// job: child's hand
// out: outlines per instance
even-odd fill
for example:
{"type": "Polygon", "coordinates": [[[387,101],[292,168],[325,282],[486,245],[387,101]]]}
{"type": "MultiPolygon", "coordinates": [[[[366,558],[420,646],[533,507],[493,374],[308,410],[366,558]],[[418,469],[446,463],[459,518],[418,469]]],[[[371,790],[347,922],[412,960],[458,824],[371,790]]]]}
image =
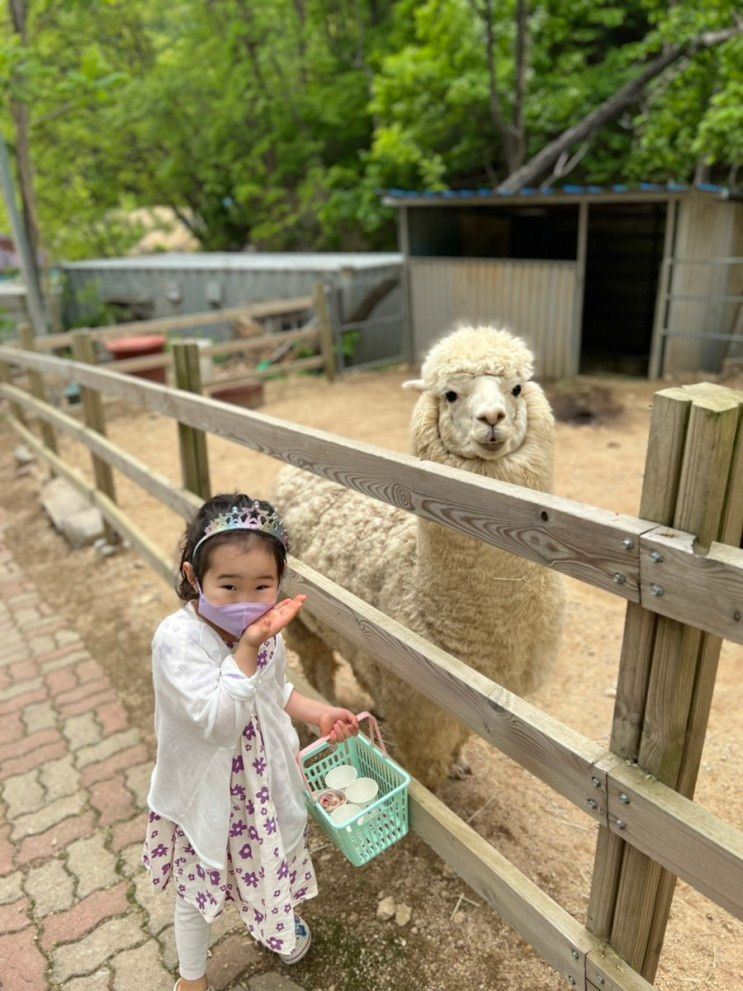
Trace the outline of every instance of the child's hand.
{"type": "Polygon", "coordinates": [[[243,632],[241,640],[254,648],[260,647],[262,643],[279,632],[293,620],[301,609],[308,596],[301,594],[291,599],[285,599],[278,603],[267,613],[251,625],[243,632]]]}
{"type": "Polygon", "coordinates": [[[330,741],[334,743],[342,742],[359,733],[359,727],[357,717],[347,709],[327,706],[320,717],[318,725],[322,736],[328,736],[330,741]]]}

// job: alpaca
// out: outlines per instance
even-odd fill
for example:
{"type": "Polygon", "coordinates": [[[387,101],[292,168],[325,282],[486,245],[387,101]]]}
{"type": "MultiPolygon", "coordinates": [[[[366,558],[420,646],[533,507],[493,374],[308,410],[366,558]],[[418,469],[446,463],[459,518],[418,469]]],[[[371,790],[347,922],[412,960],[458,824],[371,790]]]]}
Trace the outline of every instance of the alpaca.
{"type": "MultiPolygon", "coordinates": [[[[293,553],[302,561],[516,694],[529,693],[542,682],[557,652],[563,609],[562,577],[547,568],[295,468],[283,468],[278,478],[273,499],[293,538],[293,553]]],[[[526,344],[506,331],[488,327],[462,327],[435,343],[424,360],[420,379],[403,385],[421,391],[410,421],[414,456],[533,489],[551,491],[553,470],[553,416],[542,389],[530,380],[534,361],[526,344]]],[[[298,652],[307,678],[328,698],[334,698],[334,649],[344,656],[390,729],[399,761],[429,788],[438,787],[453,765],[460,777],[467,769],[460,752],[471,731],[312,614],[311,599],[300,616],[286,631],[288,646],[298,652]]]]}

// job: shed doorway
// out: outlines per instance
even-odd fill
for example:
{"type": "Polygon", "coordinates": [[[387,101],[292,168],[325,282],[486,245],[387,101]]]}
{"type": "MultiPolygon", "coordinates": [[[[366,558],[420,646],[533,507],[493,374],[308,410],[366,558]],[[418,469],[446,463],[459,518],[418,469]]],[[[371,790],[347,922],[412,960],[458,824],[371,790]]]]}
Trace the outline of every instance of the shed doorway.
{"type": "Polygon", "coordinates": [[[665,203],[590,204],[588,216],[584,297],[583,303],[580,371],[584,374],[611,373],[646,377],[648,372],[659,274],[663,256],[667,208],[665,203]]]}

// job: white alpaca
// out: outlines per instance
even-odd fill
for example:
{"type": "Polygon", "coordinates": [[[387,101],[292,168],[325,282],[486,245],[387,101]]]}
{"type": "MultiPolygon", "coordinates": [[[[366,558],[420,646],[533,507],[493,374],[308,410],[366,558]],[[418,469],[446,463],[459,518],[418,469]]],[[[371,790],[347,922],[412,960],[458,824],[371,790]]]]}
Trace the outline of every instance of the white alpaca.
{"type": "MultiPolygon", "coordinates": [[[[287,468],[279,473],[273,501],[287,523],[294,554],[305,563],[508,689],[522,695],[542,682],[557,651],[563,610],[563,588],[560,576],[542,566],[297,469],[287,468]]],[[[501,329],[467,326],[436,342],[423,362],[421,379],[404,385],[422,391],[411,416],[412,450],[417,457],[534,489],[551,491],[553,468],[553,416],[541,388],[531,381],[533,358],[524,342],[501,329]]],[[[430,788],[439,785],[471,732],[311,613],[311,598],[298,620],[287,630],[287,644],[299,653],[306,676],[327,697],[334,697],[334,648],[344,656],[390,726],[398,760],[430,788]]]]}

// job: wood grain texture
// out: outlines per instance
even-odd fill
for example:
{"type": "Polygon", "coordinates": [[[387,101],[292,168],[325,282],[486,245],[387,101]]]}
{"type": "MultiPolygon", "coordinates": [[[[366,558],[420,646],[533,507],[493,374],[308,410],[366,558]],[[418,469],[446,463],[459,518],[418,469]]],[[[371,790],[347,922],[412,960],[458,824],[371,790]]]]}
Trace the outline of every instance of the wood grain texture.
{"type": "MultiPolygon", "coordinates": [[[[32,370],[29,374],[29,381],[32,394],[42,401],[46,400],[46,389],[42,374],[32,370]]],[[[23,347],[27,350],[34,351],[36,339],[31,325],[27,323],[21,323],[18,328],[23,347]]],[[[48,422],[42,420],[41,427],[42,439],[47,447],[54,453],[58,453],[56,438],[53,428],[48,422]]]]}
{"type": "MultiPolygon", "coordinates": [[[[143,404],[146,408],[223,437],[469,535],[633,601],[640,600],[639,536],[656,528],[652,522],[588,506],[550,494],[537,492],[358,442],[353,443],[330,433],[294,425],[254,411],[237,408],[203,397],[186,396],[164,386],[48,356],[24,353],[0,346],[0,359],[23,368],[37,369],[68,381],[76,380],[110,394],[143,404]],[[614,580],[616,573],[626,576],[623,585],[614,580]],[[628,538],[634,545],[627,550],[622,543],[628,538]]],[[[713,615],[707,628],[713,633],[730,625],[713,615]]],[[[660,612],[660,606],[649,596],[645,608],[660,612]]],[[[678,567],[697,567],[688,554],[678,567]]],[[[730,638],[743,643],[743,633],[730,638]]]]}
{"type": "MultiPolygon", "coordinates": [[[[104,436],[106,432],[105,423],[105,415],[101,396],[93,387],[81,386],[81,397],[84,420],[88,428],[104,436]]],[[[106,462],[92,454],[92,464],[96,487],[101,492],[113,503],[116,503],[115,484],[112,470],[106,462]]],[[[96,360],[94,346],[90,336],[84,331],[74,331],[70,335],[74,359],[79,363],[94,364],[96,360]]],[[[116,531],[107,522],[104,528],[106,537],[111,543],[117,539],[116,531]]]]}
{"type": "MultiPolygon", "coordinates": [[[[533,938],[535,947],[562,973],[562,966],[578,965],[578,971],[573,975],[578,987],[584,986],[581,963],[585,962],[586,972],[606,984],[610,976],[614,983],[606,985],[619,991],[646,991],[650,987],[606,949],[604,945],[576,922],[506,862],[478,835],[416,783],[412,801],[413,828],[492,904],[527,938],[533,938]]],[[[39,454],[52,464],[57,463],[62,473],[75,479],[76,484],[100,505],[111,521],[153,568],[167,580],[172,580],[173,569],[164,554],[134,528],[115,505],[91,488],[79,474],[45,449],[25,427],[13,421],[13,426],[30,441],[39,454]]],[[[647,794],[647,781],[632,782],[633,797],[646,799],[651,807],[654,801],[647,794]]],[[[619,774],[614,757],[607,752],[601,760],[606,762],[607,776],[619,774]]],[[[711,816],[704,824],[705,835],[715,834],[719,826],[711,816]]],[[[674,809],[675,818],[682,821],[684,812],[674,809]]],[[[301,677],[295,677],[295,684],[302,691],[301,677]]]]}
{"type": "Polygon", "coordinates": [[[12,404],[53,425],[61,432],[82,444],[98,457],[129,478],[164,504],[186,519],[190,519],[203,501],[193,493],[180,488],[168,479],[149,468],[132,455],[116,446],[106,438],[84,426],[71,416],[29,396],[18,388],[2,385],[0,391],[12,404]]]}
{"type": "MultiPolygon", "coordinates": [[[[204,431],[184,424],[178,421],[178,435],[183,487],[195,493],[204,501],[210,498],[211,490],[206,435],[204,431]]],[[[200,394],[202,390],[199,347],[193,342],[178,342],[173,345],[173,355],[177,388],[189,392],[200,394]]]]}
{"type": "Polygon", "coordinates": [[[410,790],[410,827],[479,895],[510,925],[518,931],[565,980],[572,978],[575,987],[585,987],[585,954],[595,946],[594,941],[580,924],[431,793],[414,780],[410,790]]]}
{"type": "Polygon", "coordinates": [[[310,356],[282,365],[274,365],[264,369],[256,369],[233,376],[214,380],[205,385],[203,391],[208,395],[224,388],[251,384],[255,382],[279,376],[322,368],[325,364],[325,359],[320,356],[310,356]]]}
{"type": "Polygon", "coordinates": [[[47,449],[35,436],[31,431],[13,418],[8,418],[11,425],[40,458],[48,463],[57,475],[65,478],[97,507],[108,524],[122,539],[126,539],[154,571],[172,585],[175,577],[175,567],[169,561],[166,555],[141,531],[129,520],[119,507],[104,494],[89,484],[77,470],[72,468],[57,455],[47,449]]]}
{"type": "Polygon", "coordinates": [[[102,363],[102,367],[110,369],[122,374],[131,374],[139,371],[162,368],[170,368],[173,364],[173,359],[172,354],[168,353],[161,354],[145,355],[137,357],[116,360],[102,363]]]}
{"type": "Polygon", "coordinates": [[[476,733],[533,773],[598,821],[606,821],[606,814],[588,804],[594,798],[591,780],[593,765],[607,755],[602,748],[496,683],[297,560],[291,557],[283,585],[291,595],[302,593],[312,596],[313,614],[330,623],[352,642],[370,653],[383,665],[423,694],[447,710],[476,733]]]}
{"type": "MultiPolygon", "coordinates": [[[[605,991],[652,991],[651,986],[619,959],[612,950],[594,936],[509,862],[414,778],[410,790],[410,824],[413,831],[511,926],[519,932],[564,979],[574,981],[573,988],[586,988],[586,972],[605,980],[605,991]]],[[[296,690],[318,701],[326,701],[302,676],[291,672],[296,690]]]]}
{"type": "Polygon", "coordinates": [[[325,363],[327,381],[333,381],[336,373],[336,364],[335,349],[326,289],[322,283],[317,283],[313,295],[315,313],[317,317],[321,348],[325,363]]]}
{"type": "Polygon", "coordinates": [[[310,327],[294,331],[265,334],[252,338],[216,343],[204,349],[206,353],[214,356],[241,353],[249,354],[257,351],[261,351],[267,348],[280,346],[291,342],[295,343],[303,341],[315,341],[319,339],[319,331],[317,327],[310,327]]]}
{"type": "Polygon", "coordinates": [[[653,986],[649,983],[639,974],[631,968],[606,944],[588,952],[586,959],[586,972],[587,988],[596,991],[653,991],[653,986]]]}
{"type": "MultiPolygon", "coordinates": [[[[624,760],[636,760],[639,750],[656,633],[656,615],[648,610],[653,606],[655,597],[647,594],[641,580],[641,591],[649,601],[647,608],[628,602],[618,673],[616,697],[610,741],[610,750],[624,760]]],[[[669,389],[655,394],[653,401],[640,507],[642,515],[666,525],[672,522],[681,470],[691,399],[682,389],[669,389]]],[[[615,913],[625,845],[621,838],[602,825],[598,834],[587,916],[588,928],[604,940],[610,936],[615,913]]]]}
{"type": "MultiPolygon", "coordinates": [[[[13,380],[11,374],[11,366],[0,359],[0,384],[10,386],[13,380]]],[[[25,415],[21,407],[16,403],[11,400],[10,405],[11,414],[18,423],[25,425],[25,415]]]]}
{"type": "Polygon", "coordinates": [[[188,396],[157,384],[47,356],[20,353],[8,347],[0,348],[0,357],[28,368],[57,373],[63,377],[133,401],[181,422],[221,436],[461,532],[580,579],[632,601],[639,601],[639,556],[636,543],[639,535],[652,527],[652,523],[473,474],[358,442],[351,442],[320,430],[296,426],[258,412],[240,409],[202,397],[188,396]],[[632,540],[632,548],[623,547],[624,539],[632,540]],[[621,584],[615,580],[615,574],[625,577],[621,584]]]}
{"type": "Polygon", "coordinates": [[[718,635],[738,643],[743,642],[743,554],[739,548],[716,542],[712,543],[708,552],[701,551],[694,535],[676,529],[661,527],[640,536],[641,602],[644,607],[688,625],[707,630],[713,627],[718,635]],[[653,594],[660,589],[662,595],[653,594]]]}
{"type": "Polygon", "coordinates": [[[620,764],[609,773],[609,814],[610,828],[619,833],[636,849],[666,867],[738,918],[743,918],[743,832],[717,818],[699,805],[635,767],[620,764]],[[625,825],[622,830],[618,825],[619,821],[625,825]]]}
{"type": "MultiPolygon", "coordinates": [[[[213,325],[237,320],[241,318],[264,319],[271,317],[292,314],[312,309],[313,301],[311,295],[283,300],[276,300],[259,303],[252,303],[195,314],[176,315],[168,317],[110,325],[106,327],[95,329],[86,328],[94,341],[106,341],[133,335],[166,334],[176,331],[213,325]]],[[[70,333],[62,333],[45,336],[39,339],[39,350],[48,351],[70,347],[70,333]]]]}
{"type": "MultiPolygon", "coordinates": [[[[680,764],[675,789],[689,800],[693,797],[705,739],[717,672],[721,644],[719,638],[710,634],[703,634],[701,642],[680,764]]],[[[743,531],[743,393],[739,392],[732,395],[739,400],[738,425],[718,536],[723,543],[713,543],[709,553],[714,555],[718,549],[724,554],[729,544],[739,548],[743,531]]],[[[676,875],[668,870],[662,870],[659,877],[648,942],[642,966],[642,973],[653,976],[657,969],[676,884],[676,875]]],[[[733,609],[732,616],[734,622],[741,622],[739,609],[733,609]]],[[[705,383],[703,389],[711,388],[705,383]]]]}
{"type": "MultiPolygon", "coordinates": [[[[713,664],[704,677],[714,676],[720,641],[685,623],[662,616],[658,617],[638,759],[641,768],[672,788],[676,788],[684,755],[691,741],[687,731],[695,704],[695,686],[700,673],[700,657],[713,664]]],[[[719,537],[726,513],[725,500],[730,493],[728,481],[733,467],[741,397],[726,388],[704,384],[683,390],[692,397],[676,502],[673,515],[673,525],[698,535],[693,548],[706,548],[719,537]]],[[[660,865],[634,847],[624,850],[611,935],[612,945],[632,966],[643,971],[645,978],[653,979],[669,910],[672,886],[661,884],[662,875],[660,865]]],[[[696,732],[705,733],[707,713],[697,706],[696,732]]],[[[708,691],[698,694],[698,701],[711,699],[711,685],[708,691]]],[[[696,746],[701,754],[702,739],[696,746]]]]}

